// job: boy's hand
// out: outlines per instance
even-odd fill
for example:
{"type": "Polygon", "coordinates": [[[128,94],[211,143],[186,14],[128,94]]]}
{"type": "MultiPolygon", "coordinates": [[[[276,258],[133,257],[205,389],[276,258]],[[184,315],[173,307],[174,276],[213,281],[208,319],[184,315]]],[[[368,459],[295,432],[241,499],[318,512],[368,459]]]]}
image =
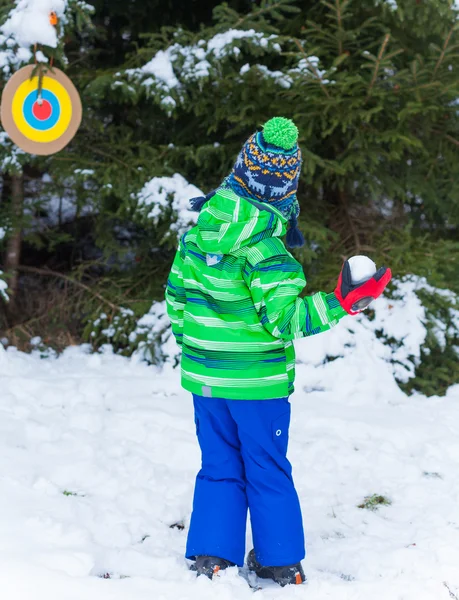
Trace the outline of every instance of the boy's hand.
{"type": "Polygon", "coordinates": [[[346,261],[343,266],[335,293],[336,297],[345,311],[352,315],[355,315],[364,310],[377,298],[381,295],[392,278],[392,274],[390,268],[382,267],[367,281],[359,284],[354,284],[352,281],[351,271],[349,261],[346,261]]]}

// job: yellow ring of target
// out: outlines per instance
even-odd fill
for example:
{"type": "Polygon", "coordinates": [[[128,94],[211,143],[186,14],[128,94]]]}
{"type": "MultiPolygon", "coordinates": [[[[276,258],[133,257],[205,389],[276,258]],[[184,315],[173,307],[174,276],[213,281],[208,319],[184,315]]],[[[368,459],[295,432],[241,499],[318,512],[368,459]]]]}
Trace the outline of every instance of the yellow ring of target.
{"type": "Polygon", "coordinates": [[[25,119],[23,112],[23,107],[25,100],[30,93],[37,90],[39,86],[38,77],[23,82],[18,88],[14,96],[12,104],[12,113],[13,119],[19,131],[26,137],[32,141],[36,142],[47,143],[53,142],[61,137],[69,127],[72,117],[72,104],[70,96],[64,86],[54,79],[45,76],[43,79],[43,88],[54,93],[60,105],[60,117],[55,126],[48,130],[44,131],[37,130],[30,126],[25,119]]]}

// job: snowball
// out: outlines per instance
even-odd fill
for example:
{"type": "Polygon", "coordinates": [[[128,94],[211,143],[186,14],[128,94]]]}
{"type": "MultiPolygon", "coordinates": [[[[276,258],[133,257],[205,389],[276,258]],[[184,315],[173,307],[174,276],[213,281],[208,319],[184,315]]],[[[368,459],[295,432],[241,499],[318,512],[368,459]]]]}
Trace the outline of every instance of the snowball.
{"type": "Polygon", "coordinates": [[[374,262],[369,258],[365,256],[358,255],[353,257],[349,259],[349,262],[351,270],[352,282],[355,284],[359,284],[363,283],[372,277],[376,272],[376,266],[374,262]]]}

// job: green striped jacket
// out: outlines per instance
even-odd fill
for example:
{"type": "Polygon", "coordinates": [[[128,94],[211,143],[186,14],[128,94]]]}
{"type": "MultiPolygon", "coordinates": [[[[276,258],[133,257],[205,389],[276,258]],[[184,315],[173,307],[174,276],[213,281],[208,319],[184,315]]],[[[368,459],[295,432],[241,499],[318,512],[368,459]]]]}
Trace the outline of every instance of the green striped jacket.
{"type": "Polygon", "coordinates": [[[294,390],[295,362],[294,339],[312,335],[328,330],[347,314],[340,306],[334,294],[319,293],[305,298],[299,297],[306,284],[302,267],[286,249],[280,238],[286,231],[286,220],[277,209],[236,196],[231,190],[221,188],[202,209],[197,225],[182,237],[167,284],[166,301],[173,332],[182,350],[182,386],[196,395],[229,399],[270,399],[289,396],[294,390]]]}

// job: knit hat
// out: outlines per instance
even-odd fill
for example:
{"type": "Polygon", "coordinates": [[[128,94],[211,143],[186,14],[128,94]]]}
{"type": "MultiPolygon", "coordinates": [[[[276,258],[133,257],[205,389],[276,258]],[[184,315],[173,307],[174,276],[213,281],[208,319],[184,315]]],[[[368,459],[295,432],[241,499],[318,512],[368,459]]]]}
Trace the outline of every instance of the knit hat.
{"type": "MultiPolygon", "coordinates": [[[[278,209],[289,221],[290,227],[287,234],[287,243],[289,247],[298,247],[304,245],[304,239],[296,224],[300,210],[296,194],[301,167],[301,151],[298,146],[298,130],[295,124],[289,119],[282,117],[274,117],[265,124],[262,132],[255,132],[245,143],[238,157],[231,173],[225,180],[225,185],[229,186],[239,196],[255,200],[262,203],[266,203],[278,209]]],[[[211,195],[203,199],[193,199],[191,202],[194,209],[198,211],[211,195]]]]}

